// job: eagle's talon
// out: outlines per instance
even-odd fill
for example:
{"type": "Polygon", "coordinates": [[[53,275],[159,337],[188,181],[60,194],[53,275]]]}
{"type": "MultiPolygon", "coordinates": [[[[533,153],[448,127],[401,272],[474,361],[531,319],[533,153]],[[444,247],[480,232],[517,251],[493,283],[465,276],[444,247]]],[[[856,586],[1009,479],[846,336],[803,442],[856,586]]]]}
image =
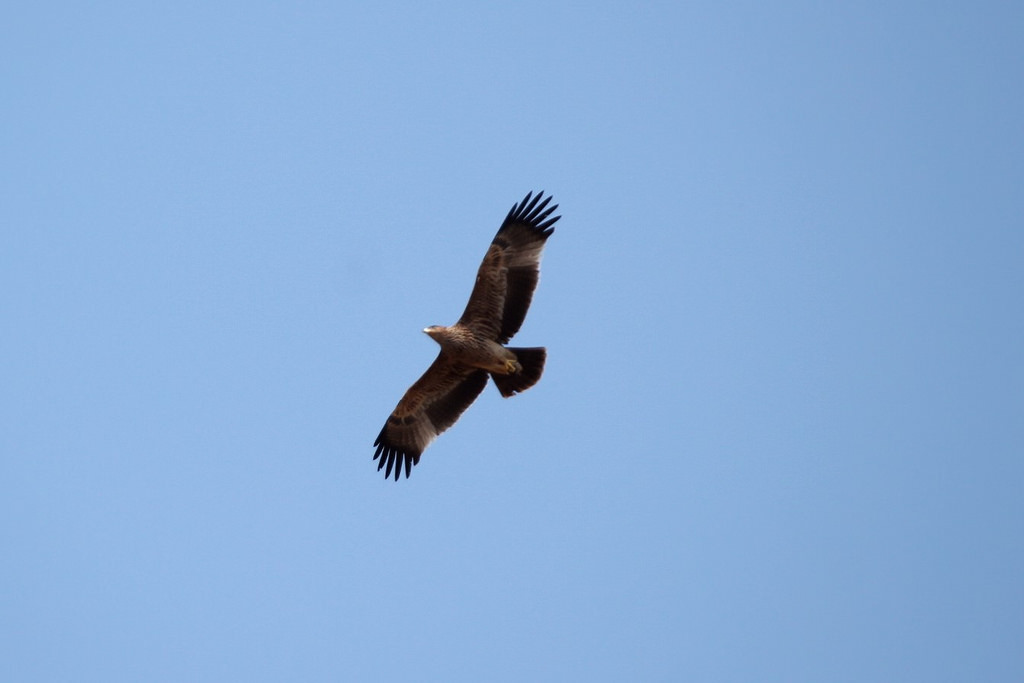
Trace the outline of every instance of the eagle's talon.
{"type": "Polygon", "coordinates": [[[506,374],[513,374],[517,371],[518,367],[518,363],[513,360],[505,360],[505,368],[506,374]]]}

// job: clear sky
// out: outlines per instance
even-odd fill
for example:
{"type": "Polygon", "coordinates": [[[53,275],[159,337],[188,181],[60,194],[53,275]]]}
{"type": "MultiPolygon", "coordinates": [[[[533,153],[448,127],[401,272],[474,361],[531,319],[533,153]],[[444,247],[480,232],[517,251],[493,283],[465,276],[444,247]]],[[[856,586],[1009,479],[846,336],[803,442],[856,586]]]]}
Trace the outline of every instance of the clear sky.
{"type": "Polygon", "coordinates": [[[0,31],[0,673],[2,681],[872,681],[1022,681],[1024,670],[1024,4],[1011,2],[695,3],[166,3],[23,3],[7,10],[0,31]],[[403,392],[432,361],[438,347],[419,330],[458,318],[489,240],[514,201],[541,188],[553,194],[563,216],[545,251],[540,287],[516,343],[549,347],[547,370],[537,387],[506,401],[490,386],[457,424],[427,450],[410,480],[385,481],[372,460],[372,441],[403,392]]]}

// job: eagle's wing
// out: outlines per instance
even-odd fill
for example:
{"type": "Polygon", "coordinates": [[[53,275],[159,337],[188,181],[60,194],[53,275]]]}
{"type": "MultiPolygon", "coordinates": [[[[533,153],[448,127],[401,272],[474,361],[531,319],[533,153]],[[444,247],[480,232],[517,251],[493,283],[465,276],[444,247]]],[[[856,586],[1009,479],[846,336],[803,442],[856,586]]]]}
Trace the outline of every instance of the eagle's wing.
{"type": "Polygon", "coordinates": [[[374,443],[376,449],[374,460],[379,458],[378,471],[386,466],[385,477],[390,477],[393,467],[396,482],[404,466],[406,477],[410,474],[412,466],[417,464],[424,449],[441,433],[451,426],[478,396],[486,385],[488,377],[486,371],[474,369],[451,360],[443,350],[424,374],[409,388],[388,419],[374,443]]]}
{"type": "Polygon", "coordinates": [[[560,217],[547,218],[557,209],[557,205],[547,207],[552,197],[543,198],[543,191],[532,198],[532,191],[520,202],[512,207],[494,238],[478,271],[476,282],[465,311],[458,322],[503,344],[508,342],[522,325],[539,278],[539,265],[543,246],[554,230],[553,225],[560,217]]]}

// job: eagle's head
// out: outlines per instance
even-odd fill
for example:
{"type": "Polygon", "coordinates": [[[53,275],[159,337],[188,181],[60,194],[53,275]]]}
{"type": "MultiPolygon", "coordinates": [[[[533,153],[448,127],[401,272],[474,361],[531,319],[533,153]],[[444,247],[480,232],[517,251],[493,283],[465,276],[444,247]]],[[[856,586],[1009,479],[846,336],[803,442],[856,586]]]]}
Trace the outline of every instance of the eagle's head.
{"type": "Polygon", "coordinates": [[[441,343],[441,338],[445,335],[446,327],[439,325],[432,325],[423,329],[423,332],[439,343],[441,343]]]}

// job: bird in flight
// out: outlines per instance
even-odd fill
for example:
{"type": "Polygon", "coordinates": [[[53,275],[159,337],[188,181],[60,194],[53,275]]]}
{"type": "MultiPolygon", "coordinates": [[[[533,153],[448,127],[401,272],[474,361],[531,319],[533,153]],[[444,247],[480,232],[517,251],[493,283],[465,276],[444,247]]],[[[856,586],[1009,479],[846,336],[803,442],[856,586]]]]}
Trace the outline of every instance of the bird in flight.
{"type": "Polygon", "coordinates": [[[533,386],[541,378],[546,358],[546,349],[542,347],[522,348],[504,346],[522,326],[539,278],[539,266],[542,250],[560,216],[549,217],[558,207],[540,192],[534,197],[531,192],[510,210],[493,239],[479,268],[469,301],[459,321],[450,327],[435,325],[422,330],[440,345],[440,352],[426,372],[406,391],[374,442],[378,471],[385,468],[385,479],[393,473],[397,482],[403,467],[407,478],[425,449],[438,435],[453,425],[482,391],[490,377],[503,397],[510,397],[533,386]]]}

